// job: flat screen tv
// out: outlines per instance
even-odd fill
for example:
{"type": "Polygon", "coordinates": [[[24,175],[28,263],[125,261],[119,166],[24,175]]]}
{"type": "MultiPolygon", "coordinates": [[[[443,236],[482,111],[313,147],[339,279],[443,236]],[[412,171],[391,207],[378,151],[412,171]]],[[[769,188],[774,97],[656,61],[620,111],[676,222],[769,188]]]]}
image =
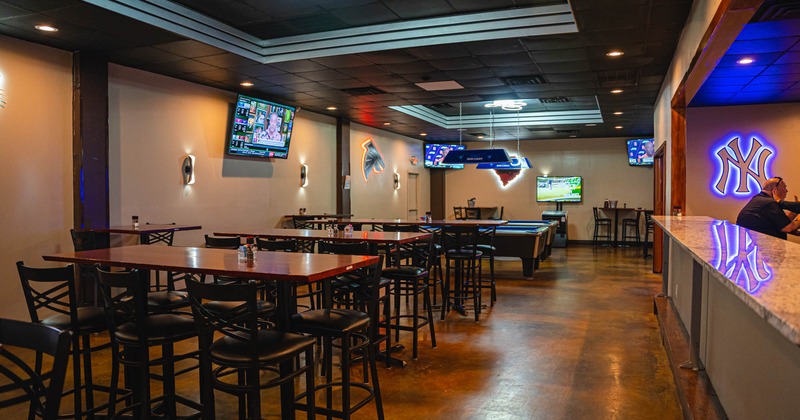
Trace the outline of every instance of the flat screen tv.
{"type": "Polygon", "coordinates": [[[537,188],[536,190],[537,202],[582,202],[582,177],[578,176],[537,176],[537,188]]]}
{"type": "Polygon", "coordinates": [[[239,94],[237,100],[233,120],[232,129],[228,144],[227,154],[237,156],[287,159],[293,127],[293,122],[297,109],[293,107],[275,103],[239,94]]]}
{"type": "Polygon", "coordinates": [[[447,164],[441,162],[450,150],[465,150],[465,145],[449,144],[425,144],[425,153],[424,166],[427,168],[463,169],[465,164],[447,164]]]}
{"type": "Polygon", "coordinates": [[[646,138],[644,139],[635,139],[627,140],[628,163],[632,166],[653,166],[654,146],[654,138],[646,138]]]}

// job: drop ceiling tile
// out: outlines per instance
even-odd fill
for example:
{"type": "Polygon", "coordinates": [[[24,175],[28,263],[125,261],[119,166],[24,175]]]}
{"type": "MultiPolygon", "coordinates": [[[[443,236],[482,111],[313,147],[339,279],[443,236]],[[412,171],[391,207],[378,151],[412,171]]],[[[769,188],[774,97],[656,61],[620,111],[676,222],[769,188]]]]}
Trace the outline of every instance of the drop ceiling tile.
{"type": "Polygon", "coordinates": [[[488,68],[476,68],[478,69],[454,70],[449,70],[444,72],[446,76],[456,80],[460,80],[477,79],[493,77],[497,74],[488,68]]]}
{"type": "Polygon", "coordinates": [[[532,37],[522,38],[521,40],[527,51],[547,51],[582,48],[584,46],[584,42],[578,34],[566,34],[562,35],[541,37],[532,37]]]}
{"type": "MultiPolygon", "coordinates": [[[[785,65],[773,65],[768,67],[761,75],[772,75],[789,74],[796,73],[800,72],[800,66],[792,64],[785,65]]],[[[715,71],[712,75],[714,75],[715,71]]]]}
{"type": "Polygon", "coordinates": [[[715,69],[712,73],[712,77],[737,77],[754,76],[759,74],[764,71],[767,67],[763,66],[753,65],[748,66],[728,67],[719,67],[715,69]]]}
{"type": "Polygon", "coordinates": [[[265,15],[272,16],[276,19],[286,19],[301,16],[320,14],[324,10],[313,2],[309,2],[300,7],[294,2],[278,2],[274,1],[266,2],[262,0],[244,0],[243,3],[247,4],[265,15]]]}
{"type": "Polygon", "coordinates": [[[387,0],[383,2],[396,15],[401,19],[412,19],[435,16],[439,16],[456,12],[446,0],[387,0]]]}
{"type": "Polygon", "coordinates": [[[338,71],[328,69],[330,70],[325,70],[306,72],[301,72],[296,74],[307,79],[319,82],[323,81],[332,80],[337,80],[349,78],[348,76],[338,71]]]}
{"type": "Polygon", "coordinates": [[[240,67],[236,67],[232,68],[233,71],[253,77],[259,77],[276,75],[285,73],[284,71],[276,68],[269,65],[259,64],[255,64],[257,65],[252,65],[240,67]]]}
{"type": "Polygon", "coordinates": [[[517,93],[547,93],[553,91],[553,87],[548,84],[543,84],[541,85],[517,85],[511,86],[512,90],[517,93]]]}
{"type": "Polygon", "coordinates": [[[326,80],[320,81],[320,83],[334,89],[349,89],[353,88],[364,87],[368,85],[363,82],[354,78],[348,78],[346,79],[326,80]]]}
{"type": "Polygon", "coordinates": [[[800,63],[800,51],[791,51],[785,53],[779,58],[775,62],[775,64],[783,65],[800,63]]]}
{"type": "Polygon", "coordinates": [[[492,55],[515,54],[526,52],[525,46],[517,39],[499,39],[497,40],[473,42],[465,44],[465,46],[472,54],[477,56],[492,55]]]}
{"type": "Polygon", "coordinates": [[[737,36],[737,40],[758,40],[784,37],[791,36],[800,36],[800,26],[797,19],[787,19],[785,20],[776,20],[764,22],[756,22],[748,23],[737,36]]]}
{"type": "Polygon", "coordinates": [[[482,79],[472,79],[464,80],[460,83],[465,87],[469,88],[482,87],[487,87],[506,86],[506,83],[502,80],[498,78],[486,78],[482,79]]]}
{"type": "Polygon", "coordinates": [[[349,76],[354,77],[362,77],[373,76],[390,75],[391,73],[390,71],[376,65],[369,65],[371,66],[359,67],[355,67],[343,68],[339,69],[339,71],[349,76]]]}
{"type": "Polygon", "coordinates": [[[554,73],[565,73],[584,72],[593,70],[589,62],[587,61],[575,61],[571,62],[540,63],[538,66],[541,72],[545,74],[554,73]]]}
{"type": "MultiPolygon", "coordinates": [[[[87,4],[79,4],[71,6],[48,10],[43,13],[45,16],[49,16],[60,21],[65,21],[78,26],[95,30],[104,31],[121,26],[129,25],[136,22],[135,21],[122,15],[108,11],[104,9],[87,4]]],[[[6,14],[0,14],[0,16],[10,16],[6,14]]]]}
{"type": "Polygon", "coordinates": [[[389,22],[396,20],[398,16],[390,9],[383,4],[376,2],[359,5],[354,7],[340,8],[331,11],[330,13],[348,26],[361,26],[379,24],[389,22]]]}
{"type": "Polygon", "coordinates": [[[287,73],[282,74],[278,74],[267,76],[259,77],[259,80],[263,80],[276,85],[282,85],[295,84],[309,82],[309,80],[299,76],[293,74],[287,73]]]}
{"type": "Polygon", "coordinates": [[[217,67],[226,68],[244,67],[254,65],[262,65],[257,62],[231,53],[223,53],[219,54],[196,58],[197,61],[203,62],[217,67]]]}
{"type": "Polygon", "coordinates": [[[500,68],[496,67],[491,70],[496,76],[501,77],[522,77],[534,75],[539,75],[545,73],[540,65],[527,65],[525,66],[517,66],[505,68],[500,68]]]}
{"type": "Polygon", "coordinates": [[[754,40],[742,41],[734,41],[726,54],[745,54],[760,53],[781,52],[786,51],[796,43],[800,37],[788,37],[784,38],[775,38],[754,40]]]}
{"type": "Polygon", "coordinates": [[[581,82],[585,82],[590,81],[595,82],[597,81],[597,77],[596,73],[590,72],[575,72],[571,73],[555,73],[547,75],[547,80],[553,83],[562,83],[581,82]]]}
{"type": "Polygon", "coordinates": [[[524,53],[512,53],[496,55],[482,55],[477,57],[486,67],[501,67],[525,65],[533,64],[533,61],[531,57],[528,53],[522,52],[524,53]]]}
{"type": "Polygon", "coordinates": [[[414,62],[400,63],[388,65],[381,66],[395,74],[413,74],[418,73],[433,72],[437,70],[427,62],[423,61],[412,61],[414,62]]]}
{"type": "Polygon", "coordinates": [[[750,85],[767,84],[781,83],[782,84],[788,83],[792,84],[800,80],[800,72],[796,73],[767,75],[763,74],[754,78],[750,85]]]}
{"type": "Polygon", "coordinates": [[[476,57],[463,57],[459,58],[455,58],[440,60],[433,60],[429,61],[431,65],[440,70],[457,70],[472,69],[484,67],[482,63],[476,57]]]}
{"type": "Polygon", "coordinates": [[[310,60],[329,68],[334,69],[338,69],[354,67],[363,67],[373,64],[368,61],[361,58],[356,55],[340,55],[338,56],[322,57],[310,59],[310,60]]]}
{"type": "Polygon", "coordinates": [[[457,44],[446,44],[448,45],[443,45],[420,47],[407,49],[407,51],[423,60],[438,60],[452,58],[458,58],[469,57],[472,55],[468,49],[461,45],[457,44]]]}
{"type": "Polygon", "coordinates": [[[164,30],[157,29],[149,25],[140,23],[136,23],[128,26],[117,28],[113,34],[125,42],[129,47],[140,46],[154,46],[184,40],[184,38],[180,36],[164,30]]]}
{"type": "Polygon", "coordinates": [[[305,82],[307,83],[285,84],[283,85],[290,89],[300,92],[305,92],[312,93],[318,91],[323,91],[331,89],[327,86],[319,83],[311,82],[305,82]]]}
{"type": "Polygon", "coordinates": [[[371,76],[359,77],[358,79],[368,85],[377,86],[388,86],[407,85],[411,85],[408,81],[399,76],[395,75],[388,75],[384,76],[371,76]]]}
{"type": "Polygon", "coordinates": [[[223,83],[233,82],[238,83],[246,79],[246,76],[230,71],[222,69],[217,69],[213,70],[197,72],[192,73],[196,75],[202,77],[206,79],[223,83]]]}
{"type": "Polygon", "coordinates": [[[585,61],[589,58],[585,49],[565,49],[567,50],[549,51],[543,51],[533,52],[532,55],[536,63],[559,63],[581,61],[585,61]]]}
{"type": "Polygon", "coordinates": [[[215,70],[219,69],[213,66],[190,59],[183,59],[178,61],[170,62],[170,66],[177,71],[184,73],[197,73],[207,71],[215,70]]]}
{"type": "Polygon", "coordinates": [[[742,88],[740,92],[778,92],[787,89],[791,87],[795,84],[795,81],[788,81],[781,83],[752,83],[742,88]]]}
{"type": "Polygon", "coordinates": [[[281,102],[279,98],[285,98],[289,95],[296,93],[292,90],[281,86],[265,86],[258,89],[259,92],[262,92],[267,95],[273,95],[278,98],[271,99],[276,102],[281,102]]]}
{"type": "Polygon", "coordinates": [[[196,10],[208,16],[212,16],[216,17],[221,21],[232,26],[247,24],[255,21],[259,21],[265,18],[264,13],[248,4],[244,2],[236,1],[200,0],[173,0],[175,2],[196,10]]]}

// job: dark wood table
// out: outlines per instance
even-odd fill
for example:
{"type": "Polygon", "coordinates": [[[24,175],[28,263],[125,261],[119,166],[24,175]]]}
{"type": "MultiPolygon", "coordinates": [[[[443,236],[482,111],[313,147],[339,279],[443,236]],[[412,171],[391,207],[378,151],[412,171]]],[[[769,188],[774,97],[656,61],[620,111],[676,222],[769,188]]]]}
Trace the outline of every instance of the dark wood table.
{"type": "Polygon", "coordinates": [[[84,230],[100,233],[131,234],[140,236],[140,244],[151,244],[159,242],[171,243],[170,239],[173,233],[178,231],[193,230],[198,230],[203,227],[199,225],[156,224],[144,224],[135,229],[132,225],[120,226],[87,228],[84,230]]]}
{"type": "Polygon", "coordinates": [[[485,219],[483,220],[474,219],[466,220],[455,220],[447,219],[427,221],[408,219],[399,219],[353,218],[351,219],[337,219],[340,224],[345,223],[379,225],[403,225],[432,226],[438,227],[445,226],[476,226],[483,227],[498,226],[508,223],[504,220],[485,219]]]}
{"type": "Polygon", "coordinates": [[[613,224],[614,228],[613,239],[613,246],[618,246],[622,245],[618,239],[618,232],[620,212],[626,213],[631,212],[641,212],[642,214],[647,210],[641,209],[622,207],[623,208],[617,207],[612,208],[610,207],[599,207],[597,208],[607,215],[613,214],[613,224]]]}
{"type": "MultiPolygon", "coordinates": [[[[277,288],[277,304],[276,323],[279,328],[286,328],[291,315],[297,311],[292,296],[293,282],[307,283],[320,281],[352,270],[372,265],[380,261],[378,256],[367,256],[291,253],[258,251],[256,259],[252,262],[240,261],[237,250],[232,250],[186,247],[153,247],[146,244],[122,247],[44,255],[44,260],[80,264],[99,264],[118,267],[185,272],[197,274],[220,275],[253,279],[276,280],[277,288]]],[[[281,386],[282,418],[294,418],[294,386],[291,380],[281,386]]],[[[149,281],[149,276],[142,276],[142,281],[149,281]]]]}

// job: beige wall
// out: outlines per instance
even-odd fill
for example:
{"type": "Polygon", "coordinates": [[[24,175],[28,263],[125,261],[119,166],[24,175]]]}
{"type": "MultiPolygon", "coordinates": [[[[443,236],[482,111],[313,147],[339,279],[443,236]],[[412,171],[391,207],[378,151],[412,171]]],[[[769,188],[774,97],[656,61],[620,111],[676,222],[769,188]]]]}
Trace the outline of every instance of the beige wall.
{"type": "Polygon", "coordinates": [[[734,222],[739,211],[750,198],[719,197],[711,193],[711,185],[717,181],[715,158],[712,148],[736,136],[750,137],[756,135],[775,148],[776,154],[770,158],[771,165],[770,176],[780,176],[784,178],[789,188],[789,198],[796,194],[800,196],[800,173],[797,168],[797,157],[800,152],[800,145],[797,141],[800,137],[800,104],[768,104],[764,105],[695,108],[689,108],[687,112],[688,155],[687,162],[687,214],[696,215],[704,215],[734,222]]]}
{"type": "MultiPolygon", "coordinates": [[[[555,210],[555,203],[536,203],[536,176],[544,174],[566,176],[583,176],[583,203],[564,204],[564,210],[569,212],[568,236],[570,240],[591,240],[593,231],[592,206],[602,206],[604,199],[618,200],[618,206],[652,208],[653,182],[653,172],[651,167],[633,167],[628,165],[625,139],[619,138],[595,139],[542,140],[521,142],[521,154],[531,160],[532,169],[523,171],[523,175],[504,188],[493,171],[475,169],[475,165],[468,165],[462,170],[446,170],[446,207],[448,215],[452,217],[452,206],[466,206],[468,198],[475,197],[478,206],[504,206],[504,219],[540,219],[543,210],[555,210]]],[[[516,145],[504,147],[512,154],[516,154],[516,145]]],[[[478,148],[476,144],[469,144],[468,148],[478,148]]]]}
{"type": "MultiPolygon", "coordinates": [[[[684,27],[678,44],[655,105],[654,120],[654,136],[657,149],[663,142],[668,142],[665,162],[666,166],[666,180],[671,179],[671,155],[669,151],[671,146],[671,100],[689,69],[693,59],[697,52],[701,41],[721,1],[717,0],[698,0],[693,2],[691,10],[684,27]]],[[[665,205],[669,206],[671,194],[671,183],[667,182],[666,187],[667,198],[665,205]]]]}
{"type": "Polygon", "coordinates": [[[429,170],[423,167],[424,147],[421,141],[356,124],[351,125],[351,191],[352,211],[355,217],[366,218],[408,218],[408,213],[409,191],[413,191],[408,184],[408,173],[419,173],[417,194],[420,214],[430,211],[430,185],[429,170]],[[365,182],[362,169],[362,142],[371,137],[382,154],[386,166],[383,172],[370,174],[365,182]],[[393,186],[393,173],[400,174],[400,189],[395,190],[393,186]],[[417,165],[412,165],[410,159],[413,155],[419,159],[417,165]]]}
{"type": "Polygon", "coordinates": [[[0,244],[0,275],[3,291],[0,295],[0,316],[28,320],[28,316],[15,266],[17,259],[33,266],[48,266],[41,258],[42,254],[72,249],[68,231],[72,224],[72,134],[71,121],[72,97],[71,54],[66,52],[6,37],[0,35],[0,88],[6,103],[0,110],[0,143],[4,158],[0,170],[0,224],[3,240],[0,244]]]}

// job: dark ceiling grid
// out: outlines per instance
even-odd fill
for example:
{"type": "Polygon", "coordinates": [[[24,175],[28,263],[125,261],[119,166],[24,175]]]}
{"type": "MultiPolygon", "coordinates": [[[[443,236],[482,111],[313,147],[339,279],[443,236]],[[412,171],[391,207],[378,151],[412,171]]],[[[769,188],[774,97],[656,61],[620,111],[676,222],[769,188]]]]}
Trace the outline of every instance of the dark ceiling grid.
{"type": "MultiPolygon", "coordinates": [[[[505,98],[526,99],[568,97],[572,102],[550,104],[548,109],[581,109],[588,102],[599,102],[606,123],[592,127],[564,125],[531,132],[531,138],[618,136],[636,136],[651,133],[653,104],[692,1],[684,0],[576,0],[570,1],[580,33],[481,41],[317,58],[264,65],[75,0],[0,0],[0,33],[73,51],[94,51],[108,55],[110,61],[237,92],[245,92],[276,101],[286,101],[315,112],[342,117],[418,138],[420,132],[429,132],[428,139],[451,140],[458,132],[442,129],[385,107],[392,105],[474,102],[505,98]],[[622,96],[611,96],[603,84],[616,80],[607,76],[612,72],[626,72],[633,80],[622,96]],[[430,92],[419,88],[416,82],[456,80],[466,89],[430,92]],[[57,35],[43,35],[31,29],[32,24],[46,20],[62,29],[57,35]],[[541,78],[543,84],[529,85],[510,84],[514,77],[541,78]],[[626,50],[626,56],[613,61],[604,56],[606,51],[616,47],[626,50]],[[383,94],[353,95],[353,89],[377,88],[383,94]],[[238,85],[247,79],[257,85],[247,90],[238,85]],[[614,130],[615,123],[624,122],[625,130],[614,130]],[[626,112],[621,116],[612,115],[617,109],[626,112]],[[327,106],[337,106],[337,111],[326,111],[327,106]]],[[[178,0],[181,4],[258,36],[257,31],[282,36],[377,23],[562,3],[547,0],[306,0],[300,8],[293,2],[267,0],[178,0]]],[[[767,74],[754,86],[771,84],[767,74]]],[[[793,68],[790,54],[783,65],[793,68]]]]}

